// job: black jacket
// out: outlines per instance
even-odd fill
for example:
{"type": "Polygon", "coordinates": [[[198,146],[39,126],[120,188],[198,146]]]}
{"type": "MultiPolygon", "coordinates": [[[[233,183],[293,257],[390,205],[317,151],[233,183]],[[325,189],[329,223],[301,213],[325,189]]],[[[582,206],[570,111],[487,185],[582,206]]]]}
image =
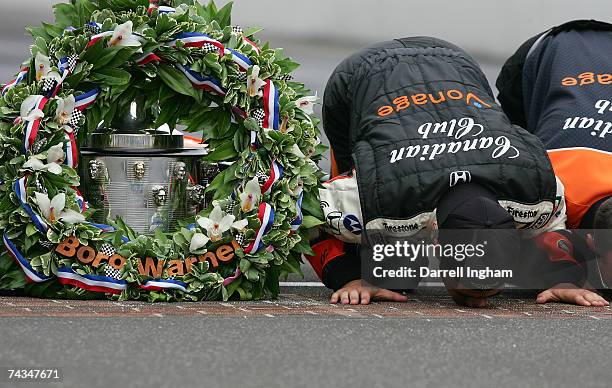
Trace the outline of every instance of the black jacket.
{"type": "MultiPolygon", "coordinates": [[[[514,205],[535,211],[517,212],[516,222],[524,228],[536,228],[549,219],[555,203],[556,183],[552,168],[541,143],[537,138],[520,128],[512,125],[497,105],[483,73],[473,59],[461,49],[447,42],[432,38],[418,37],[383,42],[364,49],[342,62],[331,76],[325,92],[323,109],[324,129],[330,141],[339,171],[356,170],[364,224],[371,229],[379,228],[391,221],[402,230],[412,227],[415,217],[435,210],[439,198],[453,185],[469,180],[487,188],[514,205]]],[[[345,255],[327,264],[323,271],[323,280],[330,288],[340,288],[347,280],[345,275],[340,282],[333,279],[341,273],[350,273],[356,279],[359,266],[355,259],[345,255]]]]}

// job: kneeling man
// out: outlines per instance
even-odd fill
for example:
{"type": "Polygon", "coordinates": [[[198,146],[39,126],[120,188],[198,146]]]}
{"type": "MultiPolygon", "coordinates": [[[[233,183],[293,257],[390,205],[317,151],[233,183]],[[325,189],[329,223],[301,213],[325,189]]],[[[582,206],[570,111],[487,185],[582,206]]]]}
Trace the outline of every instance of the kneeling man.
{"type": "MultiPolygon", "coordinates": [[[[326,232],[313,246],[315,253],[309,260],[325,284],[336,291],[331,298],[333,303],[367,304],[372,299],[404,301],[406,296],[373,286],[362,280],[359,246],[364,230],[383,230],[391,236],[441,228],[456,229],[498,229],[511,230],[507,241],[513,241],[520,233],[522,237],[533,237],[545,231],[563,229],[565,218],[562,187],[556,179],[546,153],[538,139],[521,128],[512,125],[495,102],[485,76],[472,58],[458,47],[439,39],[419,37],[394,40],[369,47],[346,59],[332,74],[325,92],[323,112],[324,128],[332,146],[334,178],[321,191],[322,206],[327,219],[326,232]]],[[[483,307],[487,297],[497,294],[498,288],[471,290],[459,286],[450,279],[445,279],[449,292],[458,303],[483,307]]],[[[574,257],[563,257],[550,265],[578,267],[574,257]]],[[[520,244],[506,244],[510,253],[520,244]]],[[[555,234],[547,240],[566,238],[555,234]]],[[[588,298],[599,298],[596,293],[588,298]]]]}
{"type": "MultiPolygon", "coordinates": [[[[564,183],[567,208],[567,226],[572,229],[580,229],[581,234],[586,235],[589,246],[598,257],[593,267],[600,272],[603,283],[593,285],[610,287],[612,280],[612,176],[612,71],[612,24],[590,20],[578,20],[551,29],[528,40],[505,64],[498,78],[499,98],[503,108],[512,122],[523,127],[540,138],[547,150],[556,174],[564,183]]],[[[560,290],[549,294],[544,299],[555,299],[560,290]]]]}

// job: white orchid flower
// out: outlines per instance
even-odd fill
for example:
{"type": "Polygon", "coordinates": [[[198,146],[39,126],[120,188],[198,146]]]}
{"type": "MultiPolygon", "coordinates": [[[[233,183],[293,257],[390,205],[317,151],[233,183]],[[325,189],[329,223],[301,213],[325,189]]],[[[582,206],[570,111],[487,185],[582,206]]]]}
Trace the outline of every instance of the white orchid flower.
{"type": "Polygon", "coordinates": [[[22,103],[20,109],[20,116],[23,121],[34,121],[40,118],[45,117],[43,111],[38,108],[38,103],[42,96],[38,95],[31,95],[26,98],[22,103]]]}
{"type": "Polygon", "coordinates": [[[242,211],[247,213],[255,209],[256,204],[257,205],[262,194],[260,185],[256,176],[254,178],[245,184],[245,189],[239,196],[242,211]]]}
{"type": "Polygon", "coordinates": [[[230,229],[234,222],[235,218],[233,215],[228,215],[223,212],[220,207],[214,207],[209,217],[202,217],[197,220],[198,225],[207,231],[207,234],[211,241],[215,242],[221,240],[224,233],[230,229]]]}
{"type": "Polygon", "coordinates": [[[63,150],[63,143],[59,143],[49,148],[47,155],[47,163],[51,164],[52,163],[60,164],[64,162],[65,158],[65,154],[63,150]]]}
{"type": "Polygon", "coordinates": [[[256,96],[263,97],[263,92],[260,90],[265,86],[265,82],[259,77],[260,67],[256,65],[252,67],[251,74],[247,78],[247,92],[250,97],[254,97],[256,96]]]}
{"type": "Polygon", "coordinates": [[[85,221],[85,217],[79,212],[69,209],[65,209],[65,193],[60,193],[50,199],[46,194],[35,192],[36,201],[44,217],[52,223],[60,221],[70,224],[76,224],[85,221]]]}
{"type": "Polygon", "coordinates": [[[34,171],[47,171],[56,175],[61,174],[62,170],[61,166],[55,163],[45,164],[39,159],[33,156],[32,156],[23,164],[22,169],[26,169],[34,171]]]}
{"type": "Polygon", "coordinates": [[[299,98],[296,102],[296,106],[300,109],[305,113],[310,115],[314,114],[314,106],[318,99],[317,95],[313,96],[307,96],[299,98]]]}
{"type": "Polygon", "coordinates": [[[235,221],[232,225],[231,227],[236,230],[240,232],[244,231],[248,225],[248,220],[244,219],[243,220],[235,221]]]}
{"type": "Polygon", "coordinates": [[[114,31],[112,36],[109,42],[109,46],[119,46],[140,47],[141,43],[137,37],[133,33],[133,25],[132,21],[127,21],[127,22],[117,26],[114,31]]]}
{"type": "Polygon", "coordinates": [[[51,65],[50,58],[40,53],[37,53],[35,60],[36,80],[39,81],[44,77],[48,75],[51,71],[51,65]]]}
{"type": "Polygon", "coordinates": [[[191,253],[192,253],[206,246],[206,245],[210,240],[205,234],[201,233],[196,233],[192,236],[189,249],[191,253]]]}
{"type": "Polygon", "coordinates": [[[56,115],[56,119],[61,125],[65,125],[69,123],[72,117],[73,112],[76,106],[75,97],[71,95],[63,99],[59,99],[58,101],[56,115]]]}
{"type": "Polygon", "coordinates": [[[65,156],[62,143],[58,143],[57,145],[51,147],[47,153],[47,164],[45,164],[39,159],[35,156],[30,157],[24,164],[21,169],[28,169],[34,171],[47,171],[56,175],[61,174],[62,170],[61,164],[64,162],[65,156]]]}

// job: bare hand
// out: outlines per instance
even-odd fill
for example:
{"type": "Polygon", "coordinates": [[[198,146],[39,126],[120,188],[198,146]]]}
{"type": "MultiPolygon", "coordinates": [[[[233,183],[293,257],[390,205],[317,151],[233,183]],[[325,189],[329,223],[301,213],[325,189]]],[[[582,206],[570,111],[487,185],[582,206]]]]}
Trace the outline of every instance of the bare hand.
{"type": "Polygon", "coordinates": [[[369,304],[372,300],[384,301],[405,302],[409,299],[402,294],[373,286],[363,280],[359,279],[348,283],[342,288],[332,294],[331,299],[331,303],[336,304],[336,303],[356,305],[360,304],[365,305],[369,304]]]}
{"type": "Polygon", "coordinates": [[[609,305],[609,302],[605,300],[602,296],[592,291],[586,289],[582,289],[572,284],[566,283],[562,283],[539,294],[536,301],[539,304],[543,304],[551,302],[557,302],[573,304],[581,306],[588,306],[601,307],[609,305]]]}

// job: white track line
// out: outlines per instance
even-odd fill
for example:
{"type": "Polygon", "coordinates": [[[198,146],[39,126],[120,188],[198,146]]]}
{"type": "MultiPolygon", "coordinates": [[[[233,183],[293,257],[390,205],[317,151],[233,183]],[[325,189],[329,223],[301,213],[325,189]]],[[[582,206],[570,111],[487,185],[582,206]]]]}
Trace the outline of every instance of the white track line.
{"type": "Polygon", "coordinates": [[[280,282],[280,286],[283,287],[326,287],[320,282],[280,282]]]}

